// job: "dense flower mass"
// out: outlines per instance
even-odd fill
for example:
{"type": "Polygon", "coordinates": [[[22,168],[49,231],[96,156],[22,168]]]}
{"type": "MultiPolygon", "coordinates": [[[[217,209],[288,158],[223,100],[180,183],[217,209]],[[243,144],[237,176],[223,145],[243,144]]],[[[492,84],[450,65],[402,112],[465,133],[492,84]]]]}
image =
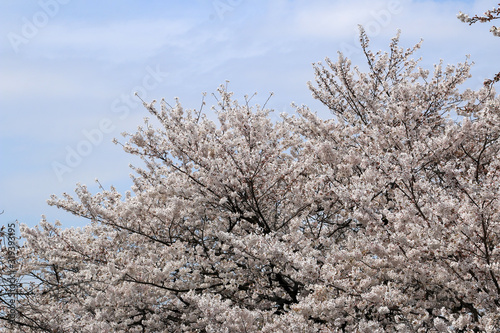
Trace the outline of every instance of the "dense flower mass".
{"type": "Polygon", "coordinates": [[[83,185],[78,185],[75,196],[52,197],[49,203],[90,221],[84,229],[65,229],[44,220],[35,228],[22,227],[26,243],[20,250],[19,273],[31,276],[19,299],[15,320],[2,322],[5,332],[431,332],[500,331],[500,101],[490,85],[476,91],[459,88],[469,76],[470,63],[466,62],[453,66],[436,65],[432,73],[420,67],[412,57],[421,44],[407,50],[398,46],[399,35],[392,40],[388,52],[371,52],[365,32],[361,30],[361,43],[370,70],[362,72],[344,57],[315,64],[316,82],[308,84],[314,96],[333,113],[333,119],[322,119],[305,106],[297,107],[295,116],[283,114],[280,121],[271,121],[270,110],[235,101],[225,87],[220,88],[215,122],[199,110],[185,110],[178,102],[175,106],[144,104],[153,117],[123,142],[124,151],[141,157],[146,167],[134,169],[134,186],[124,196],[112,188],[93,194],[83,185]]]}

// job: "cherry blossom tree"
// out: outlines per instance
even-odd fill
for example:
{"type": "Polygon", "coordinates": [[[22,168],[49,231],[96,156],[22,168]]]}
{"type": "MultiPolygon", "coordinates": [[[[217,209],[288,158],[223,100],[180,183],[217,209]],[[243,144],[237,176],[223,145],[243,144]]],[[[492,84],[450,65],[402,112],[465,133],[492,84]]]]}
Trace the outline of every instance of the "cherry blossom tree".
{"type": "Polygon", "coordinates": [[[36,228],[21,227],[26,243],[20,248],[18,274],[30,276],[31,283],[22,287],[15,319],[3,323],[12,332],[436,332],[499,331],[500,323],[500,101],[492,86],[475,91],[460,88],[470,74],[468,61],[454,66],[436,65],[432,73],[420,67],[412,57],[421,44],[409,49],[399,47],[399,34],[391,41],[388,52],[372,53],[366,33],[361,29],[360,41],[369,67],[365,73],[344,57],[315,64],[316,81],[309,84],[312,94],[333,113],[332,119],[322,119],[305,106],[296,107],[296,115],[282,114],[281,120],[272,122],[268,108],[237,102],[225,86],[220,86],[218,104],[213,109],[217,120],[212,120],[201,110],[185,110],[178,101],[174,106],[143,103],[152,116],[135,134],[125,134],[124,150],[143,159],[144,167],[134,167],[132,191],[122,194],[112,187],[92,194],[85,185],[77,185],[76,196],[51,197],[49,203],[90,221],[84,228],[64,228],[43,219],[36,228]]]}

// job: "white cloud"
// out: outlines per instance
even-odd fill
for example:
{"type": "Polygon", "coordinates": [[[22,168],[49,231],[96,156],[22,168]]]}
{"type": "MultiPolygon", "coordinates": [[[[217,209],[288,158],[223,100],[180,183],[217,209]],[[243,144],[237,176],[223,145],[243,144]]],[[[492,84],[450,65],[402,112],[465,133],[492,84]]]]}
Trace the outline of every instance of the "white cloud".
{"type": "Polygon", "coordinates": [[[76,79],[72,76],[68,76],[65,72],[38,66],[32,66],[18,67],[2,68],[2,80],[0,80],[0,90],[11,99],[21,98],[22,96],[39,97],[37,98],[62,96],[71,97],[81,97],[86,95],[86,83],[76,79]]]}
{"type": "Polygon", "coordinates": [[[41,55],[55,59],[62,58],[89,58],[109,61],[115,63],[143,61],[157,54],[165,47],[178,47],[184,44],[183,36],[193,28],[194,23],[184,20],[140,19],[136,20],[118,21],[91,26],[82,22],[49,25],[40,37],[33,40],[33,44],[41,55]]]}
{"type": "Polygon", "coordinates": [[[316,3],[312,6],[307,6],[296,13],[295,22],[295,30],[297,33],[310,38],[327,37],[345,38],[351,36],[356,28],[357,24],[362,24],[371,18],[367,9],[376,7],[376,1],[368,1],[362,5],[356,2],[347,5],[343,2],[321,3],[316,3]],[[361,11],[359,7],[364,8],[361,11]]]}

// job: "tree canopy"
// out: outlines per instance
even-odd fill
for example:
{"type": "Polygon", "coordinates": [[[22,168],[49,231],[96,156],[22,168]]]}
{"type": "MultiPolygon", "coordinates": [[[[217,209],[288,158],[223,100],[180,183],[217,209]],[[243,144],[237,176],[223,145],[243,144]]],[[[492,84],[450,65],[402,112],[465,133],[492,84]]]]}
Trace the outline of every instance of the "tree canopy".
{"type": "Polygon", "coordinates": [[[342,55],[314,65],[315,81],[309,84],[312,94],[333,113],[332,119],[322,119],[306,106],[296,107],[296,115],[281,114],[281,120],[272,122],[269,109],[236,101],[225,86],[220,86],[218,104],[213,109],[217,119],[212,121],[202,110],[186,110],[180,105],[143,103],[153,117],[122,143],[124,151],[142,158],[145,168],[135,167],[131,191],[122,195],[113,187],[91,194],[85,185],[77,185],[76,196],[51,197],[49,203],[90,221],[86,227],[65,229],[44,220],[35,228],[22,227],[25,244],[18,250],[19,275],[30,275],[31,284],[22,286],[14,318],[0,317],[10,332],[436,332],[499,331],[500,325],[500,100],[491,84],[476,91],[460,87],[470,76],[469,61],[452,66],[438,63],[430,73],[411,58],[420,45],[407,49],[399,47],[399,33],[391,42],[387,52],[371,52],[367,34],[361,29],[360,40],[370,70],[363,72],[342,55]]]}

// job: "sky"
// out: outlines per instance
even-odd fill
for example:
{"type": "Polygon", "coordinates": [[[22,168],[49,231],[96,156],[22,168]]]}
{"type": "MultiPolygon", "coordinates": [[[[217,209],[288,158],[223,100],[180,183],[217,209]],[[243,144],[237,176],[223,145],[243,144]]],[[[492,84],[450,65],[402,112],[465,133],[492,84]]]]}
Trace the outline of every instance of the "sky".
{"type": "Polygon", "coordinates": [[[291,103],[307,105],[323,117],[330,117],[326,108],[312,98],[306,82],[315,80],[312,64],[328,57],[335,59],[340,50],[356,65],[365,65],[358,43],[358,24],[363,25],[370,37],[373,50],[387,50],[391,38],[401,29],[401,46],[410,47],[423,39],[423,44],[416,57],[422,57],[421,66],[430,69],[442,59],[445,64],[463,62],[469,53],[475,64],[467,87],[478,89],[486,78],[499,71],[500,39],[489,34],[490,24],[467,25],[455,18],[458,12],[480,14],[496,5],[497,1],[380,0],[236,0],[144,1],[50,0],[28,1],[0,1],[0,213],[0,226],[15,220],[32,227],[39,223],[43,214],[51,222],[60,221],[64,227],[84,226],[87,221],[47,205],[50,195],[73,194],[77,183],[86,184],[94,192],[98,191],[96,177],[105,189],[113,185],[123,193],[131,186],[129,164],[140,165],[140,161],[124,152],[120,146],[112,143],[113,137],[124,143],[121,132],[134,132],[149,114],[134,95],[135,91],[146,101],[166,99],[172,105],[177,97],[185,108],[200,108],[203,92],[207,92],[207,113],[216,101],[211,95],[219,85],[227,83],[237,100],[257,92],[252,102],[263,105],[273,91],[268,107],[274,109],[276,120],[281,112],[294,113],[291,103]]]}

